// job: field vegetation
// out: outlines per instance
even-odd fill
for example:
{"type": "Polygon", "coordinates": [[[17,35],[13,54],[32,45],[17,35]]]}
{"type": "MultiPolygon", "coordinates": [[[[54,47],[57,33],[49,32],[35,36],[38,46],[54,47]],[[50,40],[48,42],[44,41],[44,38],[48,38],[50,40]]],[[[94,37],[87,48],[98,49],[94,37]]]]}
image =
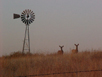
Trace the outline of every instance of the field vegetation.
{"type": "Polygon", "coordinates": [[[38,76],[41,77],[102,77],[102,71],[87,72],[71,73],[64,73],[64,75],[63,72],[74,72],[79,71],[96,70],[101,70],[102,68],[102,51],[95,51],[91,52],[89,51],[85,51],[83,52],[79,52],[74,54],[70,53],[64,53],[63,55],[53,54],[46,54],[48,55],[42,54],[23,54],[19,52],[15,52],[9,55],[4,56],[0,58],[0,77],[16,77],[30,75],[46,74],[55,73],[62,73],[62,74],[56,74],[50,75],[38,76]]]}

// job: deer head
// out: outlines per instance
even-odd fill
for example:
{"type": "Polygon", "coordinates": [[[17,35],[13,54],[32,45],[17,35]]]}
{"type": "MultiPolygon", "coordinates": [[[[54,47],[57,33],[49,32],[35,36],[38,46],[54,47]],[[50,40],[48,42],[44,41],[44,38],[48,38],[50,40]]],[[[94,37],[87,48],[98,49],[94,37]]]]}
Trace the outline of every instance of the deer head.
{"type": "Polygon", "coordinates": [[[61,50],[62,52],[63,50],[64,45],[62,46],[60,46],[59,44],[59,46],[61,50]]]}

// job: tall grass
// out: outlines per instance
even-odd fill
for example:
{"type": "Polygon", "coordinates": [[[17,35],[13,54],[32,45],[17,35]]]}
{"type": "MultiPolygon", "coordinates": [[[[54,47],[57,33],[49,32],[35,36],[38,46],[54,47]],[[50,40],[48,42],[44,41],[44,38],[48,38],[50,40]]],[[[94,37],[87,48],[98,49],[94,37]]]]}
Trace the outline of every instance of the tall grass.
{"type": "MultiPolygon", "coordinates": [[[[93,52],[80,52],[76,54],[67,53],[62,55],[52,54],[47,55],[41,54],[28,54],[22,55],[22,53],[18,53],[7,56],[2,57],[0,60],[0,64],[2,65],[0,70],[2,70],[1,76],[0,77],[10,77],[23,76],[27,75],[44,74],[54,73],[69,72],[80,71],[93,70],[102,69],[102,52],[100,51],[97,51],[93,52]]],[[[45,77],[102,77],[101,73],[102,73],[102,71],[100,72],[89,72],[81,73],[75,74],[77,73],[69,74],[60,74],[56,75],[42,76],[45,77]]]]}

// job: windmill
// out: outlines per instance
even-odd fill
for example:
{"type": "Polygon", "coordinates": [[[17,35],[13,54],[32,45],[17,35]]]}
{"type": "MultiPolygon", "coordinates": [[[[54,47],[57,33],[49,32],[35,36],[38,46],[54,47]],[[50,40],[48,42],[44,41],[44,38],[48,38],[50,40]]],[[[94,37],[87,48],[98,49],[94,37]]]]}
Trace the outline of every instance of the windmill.
{"type": "Polygon", "coordinates": [[[26,26],[25,30],[25,34],[24,38],[23,45],[22,53],[25,53],[23,52],[28,51],[30,54],[30,42],[29,29],[29,24],[30,24],[34,21],[35,17],[34,13],[32,13],[34,12],[28,9],[26,10],[25,10],[20,14],[22,15],[16,14],[14,12],[13,17],[13,19],[21,18],[21,20],[26,26]]]}

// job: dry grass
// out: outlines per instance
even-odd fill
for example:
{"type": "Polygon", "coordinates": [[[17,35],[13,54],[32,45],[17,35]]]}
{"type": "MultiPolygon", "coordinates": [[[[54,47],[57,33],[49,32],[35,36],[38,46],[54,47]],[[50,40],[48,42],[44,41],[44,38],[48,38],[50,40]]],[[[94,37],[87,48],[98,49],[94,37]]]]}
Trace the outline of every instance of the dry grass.
{"type": "MultiPolygon", "coordinates": [[[[102,69],[102,52],[100,51],[96,51],[94,52],[82,52],[75,54],[69,54],[71,53],[67,54],[60,55],[54,54],[47,55],[39,54],[23,54],[23,55],[20,53],[19,52],[11,54],[11,55],[0,58],[0,66],[1,64],[0,69],[1,75],[0,77],[10,77],[23,76],[27,75],[42,74],[54,73],[67,72],[81,71],[92,70],[102,69]]],[[[102,71],[100,72],[90,72],[84,73],[84,72],[76,74],[77,73],[69,74],[60,74],[56,75],[42,76],[40,77],[102,77],[102,71]]]]}

